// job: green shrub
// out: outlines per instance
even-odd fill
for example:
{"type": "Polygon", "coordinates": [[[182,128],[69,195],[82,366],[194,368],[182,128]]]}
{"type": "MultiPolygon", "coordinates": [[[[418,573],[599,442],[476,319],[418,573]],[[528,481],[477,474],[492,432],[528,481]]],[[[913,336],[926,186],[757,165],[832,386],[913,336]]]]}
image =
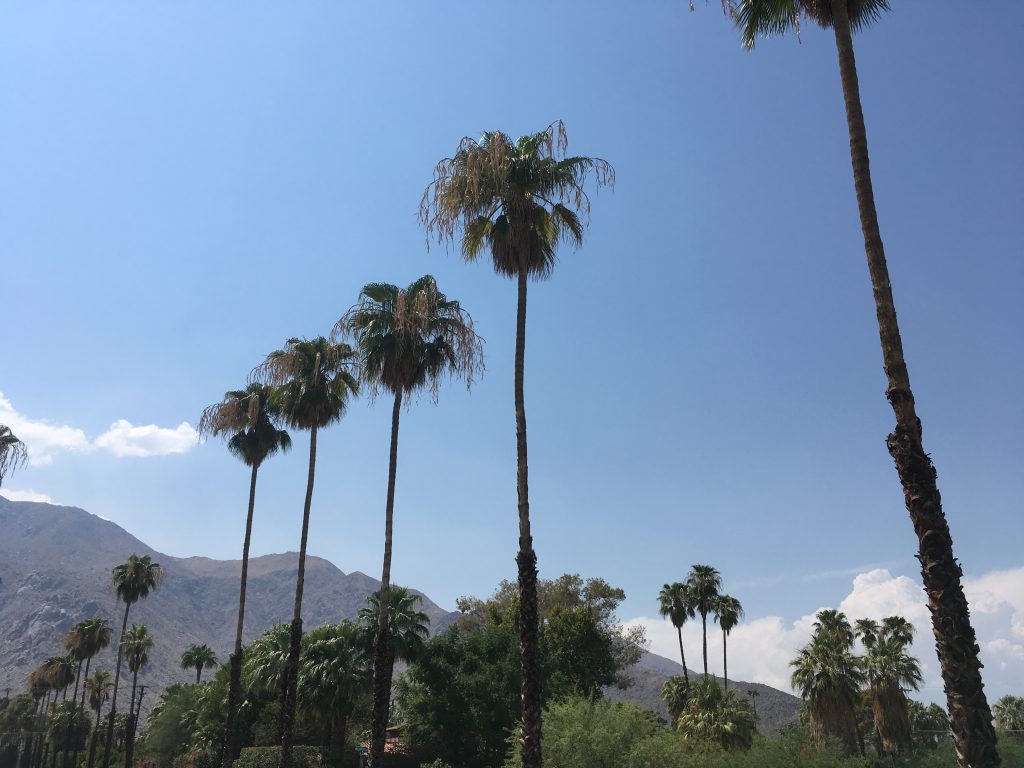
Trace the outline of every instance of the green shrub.
{"type": "MultiPolygon", "coordinates": [[[[280,757],[280,747],[273,746],[271,747],[250,747],[242,749],[238,758],[233,762],[233,768],[277,768],[280,757]]],[[[318,748],[307,746],[294,746],[292,754],[292,765],[296,768],[319,768],[322,764],[321,754],[318,748]]]]}

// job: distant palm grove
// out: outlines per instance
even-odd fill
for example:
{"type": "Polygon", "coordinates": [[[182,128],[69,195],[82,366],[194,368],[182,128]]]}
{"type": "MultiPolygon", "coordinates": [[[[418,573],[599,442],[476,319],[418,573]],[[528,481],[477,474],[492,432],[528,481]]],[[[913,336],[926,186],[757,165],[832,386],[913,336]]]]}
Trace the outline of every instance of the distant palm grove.
{"type": "MultiPolygon", "coordinates": [[[[745,617],[741,600],[724,592],[722,574],[706,563],[675,574],[650,601],[676,631],[682,673],[661,688],[668,719],[633,704],[611,704],[605,691],[626,686],[646,644],[642,632],[624,629],[615,612],[625,593],[599,578],[540,578],[531,517],[525,389],[528,287],[553,275],[561,251],[583,247],[594,190],[615,185],[615,169],[600,157],[571,154],[562,122],[516,139],[496,129],[461,141],[435,167],[420,199],[419,218],[429,242],[457,247],[466,262],[484,261],[516,287],[516,315],[507,319],[515,359],[509,424],[514,419],[517,542],[516,575],[487,598],[461,597],[457,622],[434,634],[414,592],[391,582],[402,417],[424,394],[436,405],[447,381],[473,388],[484,374],[484,344],[462,299],[445,294],[431,275],[352,287],[352,306],[338,308],[338,322],[312,338],[288,336],[201,413],[199,434],[220,440],[248,469],[247,505],[238,511],[242,554],[234,644],[230,648],[180,647],[181,682],[151,694],[144,723],[145,673],[155,638],[145,625],[132,622],[132,608],[161,588],[165,571],[149,557],[131,553],[110,572],[121,623],[85,617],[62,638],[63,652],[44,660],[0,710],[0,768],[270,768],[422,766],[455,768],[637,766],[954,766],[989,768],[1024,759],[1024,699],[1008,695],[989,707],[958,565],[910,384],[875,207],[852,35],[889,11],[888,0],[721,0],[747,48],[809,20],[834,33],[850,143],[851,164],[894,426],[885,443],[895,464],[915,534],[947,707],[910,699],[922,681],[922,664],[908,652],[917,629],[899,616],[849,617],[832,608],[818,612],[809,644],[793,651],[792,684],[804,702],[801,718],[779,734],[758,733],[757,692],[729,679],[729,636],[745,617]],[[387,484],[382,493],[381,583],[355,619],[309,628],[302,623],[308,535],[314,504],[319,440],[331,440],[359,397],[391,405],[387,484]],[[304,486],[295,485],[297,559],[292,617],[245,644],[247,581],[259,481],[269,459],[298,447],[309,452],[304,486]],[[113,669],[97,669],[92,660],[108,646],[117,654],[113,669]],[[708,658],[708,632],[721,633],[722,658],[708,658]],[[702,644],[685,647],[683,629],[699,625],[702,644]]],[[[0,424],[0,484],[27,461],[31,448],[0,424]]]]}

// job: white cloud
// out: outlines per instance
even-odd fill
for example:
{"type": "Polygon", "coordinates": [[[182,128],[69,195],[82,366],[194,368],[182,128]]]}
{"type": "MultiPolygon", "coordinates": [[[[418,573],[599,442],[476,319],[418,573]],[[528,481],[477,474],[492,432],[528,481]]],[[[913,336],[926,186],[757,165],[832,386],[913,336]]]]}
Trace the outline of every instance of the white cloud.
{"type": "Polygon", "coordinates": [[[82,430],[68,426],[52,424],[44,420],[30,419],[17,412],[10,401],[0,391],[0,423],[8,426],[17,437],[23,441],[28,448],[30,466],[43,466],[51,463],[55,454],[62,452],[77,452],[82,453],[90,451],[93,447],[82,430]]]}
{"type": "Polygon", "coordinates": [[[153,425],[134,425],[125,419],[119,419],[113,423],[109,429],[95,440],[95,445],[111,452],[120,457],[128,456],[145,457],[185,453],[197,443],[197,433],[189,423],[183,422],[175,428],[164,428],[153,425]]]}
{"type": "Polygon", "coordinates": [[[135,425],[124,419],[117,419],[109,429],[94,440],[90,440],[83,430],[71,426],[54,424],[44,420],[30,418],[16,411],[11,402],[0,391],[0,423],[8,426],[27,446],[30,466],[48,466],[59,453],[88,453],[100,448],[120,457],[147,457],[186,452],[197,443],[197,433],[186,421],[173,428],[166,428],[155,425],[135,425]]]}
{"type": "MultiPolygon", "coordinates": [[[[983,675],[990,702],[1007,693],[1020,694],[1024,689],[1024,567],[1017,569],[991,572],[975,579],[965,579],[964,583],[985,669],[983,675]]],[[[901,615],[916,625],[917,635],[912,652],[921,661],[924,680],[919,698],[944,703],[943,689],[924,592],[916,579],[905,576],[893,576],[887,569],[875,569],[856,575],[850,589],[837,605],[852,620],[868,617],[879,619],[891,615],[901,615]]],[[[816,610],[790,622],[779,616],[754,617],[737,626],[729,636],[729,678],[763,683],[789,691],[789,662],[811,635],[816,610]]],[[[679,658],[677,634],[669,621],[660,618],[638,617],[625,623],[645,627],[653,652],[674,660],[679,658]]],[[[700,619],[685,626],[683,633],[689,669],[702,669],[700,619]]],[[[708,633],[709,671],[720,675],[722,668],[722,643],[720,629],[709,624],[708,633]]]]}
{"type": "Polygon", "coordinates": [[[46,494],[38,492],[30,488],[28,489],[5,489],[0,492],[1,495],[11,501],[27,501],[34,502],[53,503],[53,499],[46,494]]]}

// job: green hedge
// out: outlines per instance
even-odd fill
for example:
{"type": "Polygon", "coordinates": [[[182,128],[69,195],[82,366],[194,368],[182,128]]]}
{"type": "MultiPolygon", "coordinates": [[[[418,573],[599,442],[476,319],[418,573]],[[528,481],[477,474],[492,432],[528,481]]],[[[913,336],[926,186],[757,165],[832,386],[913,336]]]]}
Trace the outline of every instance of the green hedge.
{"type": "MultiPolygon", "coordinates": [[[[277,768],[280,757],[280,747],[276,746],[250,747],[242,749],[238,758],[233,762],[233,768],[277,768]]],[[[292,753],[292,762],[293,768],[321,768],[322,764],[321,750],[310,746],[294,746],[292,753]]]]}

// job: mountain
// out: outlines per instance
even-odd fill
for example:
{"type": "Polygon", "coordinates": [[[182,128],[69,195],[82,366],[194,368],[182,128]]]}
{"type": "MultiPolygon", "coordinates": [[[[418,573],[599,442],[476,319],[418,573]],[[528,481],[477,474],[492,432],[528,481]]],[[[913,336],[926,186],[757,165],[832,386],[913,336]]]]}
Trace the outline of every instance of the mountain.
{"type": "MultiPolygon", "coordinates": [[[[180,656],[189,645],[206,643],[225,661],[233,647],[241,563],[200,557],[178,558],[159,553],[115,524],[78,508],[31,502],[11,502],[0,495],[0,689],[22,690],[29,672],[47,657],[62,653],[61,638],[76,622],[96,616],[108,619],[117,633],[123,617],[123,604],[118,602],[110,585],[111,569],[133,553],[151,556],[164,569],[164,582],[146,599],[132,606],[128,623],[145,623],[157,639],[148,665],[140,675],[140,682],[151,689],[143,706],[146,710],[156,700],[153,694],[172,683],[192,680],[195,672],[180,670],[180,656]]],[[[302,616],[307,628],[356,616],[367,596],[379,588],[379,581],[359,572],[345,573],[325,559],[308,556],[302,616]]],[[[298,555],[293,552],[250,558],[246,612],[246,643],[274,624],[291,620],[298,555]]],[[[667,716],[660,694],[661,685],[672,675],[682,674],[682,666],[649,652],[628,672],[635,684],[626,690],[609,690],[609,699],[635,701],[667,716]]],[[[770,732],[795,719],[800,699],[760,684],[730,681],[739,691],[758,690],[757,709],[764,732],[770,732]]],[[[432,632],[443,631],[458,617],[422,596],[421,609],[430,617],[432,632]]],[[[113,646],[93,660],[93,668],[112,669],[117,657],[113,646]]]]}
{"type": "MultiPolygon", "coordinates": [[[[113,523],[78,508],[28,502],[12,502],[0,496],[0,688],[21,689],[29,672],[48,656],[62,653],[61,639],[69,628],[86,617],[106,617],[117,632],[121,628],[124,606],[118,602],[110,585],[111,568],[132,554],[149,555],[164,569],[164,582],[148,598],[132,606],[128,623],[145,623],[157,639],[149,664],[140,675],[140,682],[159,690],[173,682],[188,681],[193,674],[180,669],[180,654],[192,644],[208,643],[225,662],[234,644],[241,563],[200,557],[178,558],[159,553],[113,523]]],[[[307,557],[303,611],[304,625],[308,627],[355,617],[368,595],[379,589],[379,582],[359,572],[345,573],[323,558],[307,557]]],[[[298,555],[294,552],[250,558],[245,640],[250,640],[273,624],[291,620],[298,555]]],[[[449,626],[454,616],[423,596],[422,610],[430,617],[434,632],[449,626]]],[[[93,660],[93,668],[112,668],[117,660],[113,646],[93,660]]]]}

